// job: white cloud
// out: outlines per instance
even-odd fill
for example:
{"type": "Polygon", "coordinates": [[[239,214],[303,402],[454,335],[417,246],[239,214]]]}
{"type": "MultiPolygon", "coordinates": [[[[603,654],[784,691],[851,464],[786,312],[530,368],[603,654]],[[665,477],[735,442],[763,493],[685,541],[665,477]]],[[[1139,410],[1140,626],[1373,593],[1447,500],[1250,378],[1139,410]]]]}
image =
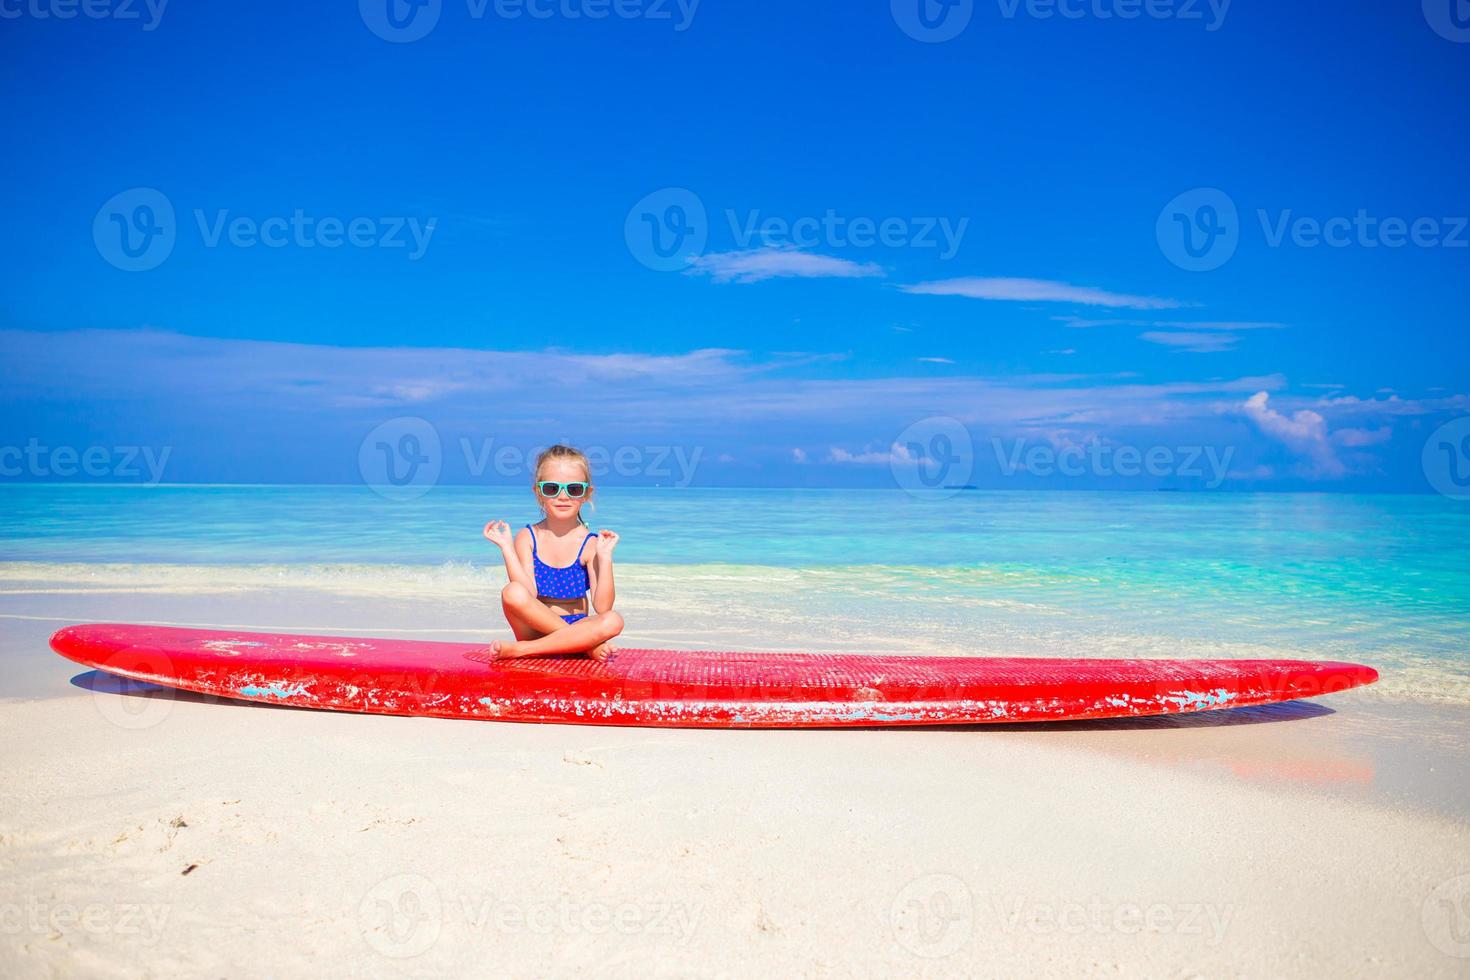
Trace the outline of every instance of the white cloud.
{"type": "Polygon", "coordinates": [[[1257,427],[1264,434],[1276,440],[1298,455],[1305,458],[1309,474],[1318,477],[1338,478],[1345,475],[1348,469],[1337,456],[1324,417],[1311,409],[1301,409],[1288,417],[1268,406],[1268,392],[1262,391],[1252,396],[1241,406],[1241,410],[1257,427]]]}
{"type": "Polygon", "coordinates": [[[1178,350],[1200,353],[1217,352],[1232,349],[1239,339],[1237,335],[1229,333],[1144,331],[1139,338],[1152,343],[1172,347],[1178,350]]]}
{"type": "Polygon", "coordinates": [[[1459,394],[1442,397],[1417,399],[1405,399],[1395,394],[1383,399],[1363,399],[1349,395],[1328,395],[1315,400],[1313,405],[1336,416],[1345,417],[1420,416],[1442,412],[1455,412],[1462,413],[1470,411],[1470,395],[1459,394]]]}
{"type": "Polygon", "coordinates": [[[859,278],[885,275],[882,267],[872,263],[857,263],[849,260],[782,247],[765,247],[757,249],[704,255],[692,260],[686,274],[708,274],[715,282],[747,284],[774,278],[796,277],[803,278],[859,278]]]}
{"type": "Polygon", "coordinates": [[[1183,302],[1172,299],[1114,293],[1093,287],[1074,285],[1056,281],[1022,278],[963,277],[901,286],[905,292],[927,295],[950,295],[989,300],[1029,302],[1034,301],[1067,303],[1116,308],[1147,309],[1171,309],[1186,306],[1183,302]]]}
{"type": "Polygon", "coordinates": [[[369,417],[406,408],[480,427],[557,417],[574,426],[589,423],[682,431],[689,426],[811,425],[890,434],[939,410],[967,424],[1004,427],[1038,424],[1133,424],[1211,418],[1249,392],[1281,389],[1286,381],[1278,376],[1144,384],[1084,373],[983,376],[914,372],[913,376],[809,377],[794,373],[826,354],[771,358],[719,347],[667,354],[526,351],[433,347],[352,347],[199,337],[152,330],[0,331],[0,400],[70,398],[185,403],[195,410],[369,417]]]}
{"type": "Polygon", "coordinates": [[[1370,446],[1384,443],[1391,439],[1393,431],[1391,426],[1384,425],[1374,429],[1365,429],[1349,428],[1335,430],[1332,434],[1334,440],[1340,445],[1353,448],[1370,446]]]}
{"type": "Polygon", "coordinates": [[[1237,333],[1244,331],[1285,328],[1286,324],[1273,321],[1196,321],[1141,319],[1089,319],[1067,315],[1050,318],[1073,328],[1126,327],[1147,327],[1138,339],[1179,350],[1196,353],[1213,353],[1234,349],[1240,338],[1237,333]]]}
{"type": "Polygon", "coordinates": [[[851,453],[839,447],[831,447],[825,461],[831,463],[878,465],[913,463],[917,461],[907,448],[896,443],[885,451],[866,451],[858,453],[851,453]]]}
{"type": "Polygon", "coordinates": [[[924,363],[928,363],[952,365],[956,363],[954,360],[942,357],[918,357],[917,361],[924,363]]]}
{"type": "Polygon", "coordinates": [[[840,376],[813,367],[828,355],[811,353],[780,356],[719,348],[660,354],[405,347],[352,347],[189,336],[157,330],[0,331],[0,416],[13,430],[57,404],[104,405],[133,442],[197,439],[202,446],[222,431],[244,430],[264,445],[336,447],[397,415],[419,415],[440,428],[449,453],[463,436],[527,444],[551,431],[577,439],[699,445],[751,462],[766,454],[817,464],[830,454],[834,463],[879,465],[895,460],[890,442],[913,421],[941,414],[955,419],[984,441],[992,436],[1040,438],[1061,430],[1078,438],[1179,439],[1182,445],[1223,438],[1228,416],[1245,418],[1268,439],[1307,461],[1305,471],[1330,478],[1373,468],[1372,450],[1397,436],[1395,421],[1470,411],[1470,395],[1359,398],[1349,395],[1290,397],[1281,374],[1144,382],[1130,375],[1075,372],[982,375],[889,364],[891,372],[840,376]]]}
{"type": "Polygon", "coordinates": [[[1050,317],[1055,321],[1061,322],[1072,328],[1090,328],[1116,326],[1168,329],[1226,331],[1240,331],[1266,329],[1285,329],[1286,323],[1270,321],[1194,321],[1139,319],[1089,319],[1068,315],[1050,317]]]}

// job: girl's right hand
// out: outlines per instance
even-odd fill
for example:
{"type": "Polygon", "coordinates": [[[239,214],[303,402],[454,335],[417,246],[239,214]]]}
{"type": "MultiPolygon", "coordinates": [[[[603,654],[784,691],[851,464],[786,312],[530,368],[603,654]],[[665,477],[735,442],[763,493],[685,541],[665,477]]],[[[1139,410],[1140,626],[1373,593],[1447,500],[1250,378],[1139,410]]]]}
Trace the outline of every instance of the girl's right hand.
{"type": "Polygon", "coordinates": [[[509,526],[504,520],[493,520],[485,525],[483,535],[487,540],[505,550],[510,550],[513,545],[513,540],[509,526]]]}

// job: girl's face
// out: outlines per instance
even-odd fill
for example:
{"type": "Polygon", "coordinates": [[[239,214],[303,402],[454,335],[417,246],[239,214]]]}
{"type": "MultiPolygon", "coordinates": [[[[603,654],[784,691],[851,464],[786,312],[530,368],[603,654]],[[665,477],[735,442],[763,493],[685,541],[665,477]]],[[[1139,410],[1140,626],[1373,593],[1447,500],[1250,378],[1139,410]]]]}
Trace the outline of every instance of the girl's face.
{"type": "Polygon", "coordinates": [[[564,489],[558,496],[550,498],[541,495],[539,489],[535,491],[542,509],[549,515],[561,518],[576,519],[584,502],[591,497],[590,479],[585,469],[578,461],[564,458],[557,458],[546,461],[539,470],[536,477],[537,486],[543,481],[550,481],[559,483],[582,482],[589,484],[587,495],[582,498],[570,498],[564,489]]]}

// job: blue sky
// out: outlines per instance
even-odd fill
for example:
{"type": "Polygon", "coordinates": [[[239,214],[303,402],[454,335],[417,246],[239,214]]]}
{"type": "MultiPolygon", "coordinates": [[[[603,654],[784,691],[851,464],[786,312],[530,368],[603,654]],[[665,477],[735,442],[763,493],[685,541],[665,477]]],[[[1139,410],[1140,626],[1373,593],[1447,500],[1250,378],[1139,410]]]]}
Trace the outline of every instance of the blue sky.
{"type": "Polygon", "coordinates": [[[915,0],[861,5],[652,0],[397,4],[392,28],[386,0],[343,5],[97,5],[103,17],[67,17],[63,0],[2,0],[0,40],[8,220],[0,251],[10,281],[0,300],[1,445],[31,451],[2,478],[57,478],[42,450],[143,446],[169,450],[168,481],[352,482],[364,478],[361,450],[371,431],[429,425],[445,482],[520,478],[474,465],[464,446],[533,448],[559,438],[626,452],[607,482],[677,483],[647,460],[664,450],[700,460],[688,484],[890,487],[941,461],[943,482],[1009,486],[1426,491],[1422,453],[1431,431],[1470,412],[1467,114],[1470,50],[1447,6],[1156,2],[979,3],[926,9],[943,41],[924,41],[915,0]],[[1156,471],[1126,476],[1105,461],[1122,448],[1167,451],[1156,471]],[[1195,473],[1182,460],[1206,447],[1227,464],[1195,473]],[[1045,466],[1071,452],[1079,473],[1045,466]]]}

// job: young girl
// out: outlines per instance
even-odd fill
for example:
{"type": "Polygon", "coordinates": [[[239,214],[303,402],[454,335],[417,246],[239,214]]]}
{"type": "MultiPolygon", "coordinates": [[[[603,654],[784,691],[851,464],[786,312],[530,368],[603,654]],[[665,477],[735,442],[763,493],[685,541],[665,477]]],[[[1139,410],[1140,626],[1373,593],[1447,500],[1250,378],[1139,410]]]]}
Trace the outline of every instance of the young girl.
{"type": "Polygon", "coordinates": [[[544,519],[513,534],[506,522],[497,520],[486,524],[483,535],[502,550],[509,580],[501,593],[503,610],[517,640],[492,642],[490,651],[496,659],[585,651],[600,662],[616,651],[610,641],[623,630],[623,618],[611,608],[614,604],[613,551],[620,538],[610,530],[591,533],[580,517],[581,506],[592,499],[589,462],[580,451],[558,443],[545,450],[537,458],[533,487],[544,519]]]}

